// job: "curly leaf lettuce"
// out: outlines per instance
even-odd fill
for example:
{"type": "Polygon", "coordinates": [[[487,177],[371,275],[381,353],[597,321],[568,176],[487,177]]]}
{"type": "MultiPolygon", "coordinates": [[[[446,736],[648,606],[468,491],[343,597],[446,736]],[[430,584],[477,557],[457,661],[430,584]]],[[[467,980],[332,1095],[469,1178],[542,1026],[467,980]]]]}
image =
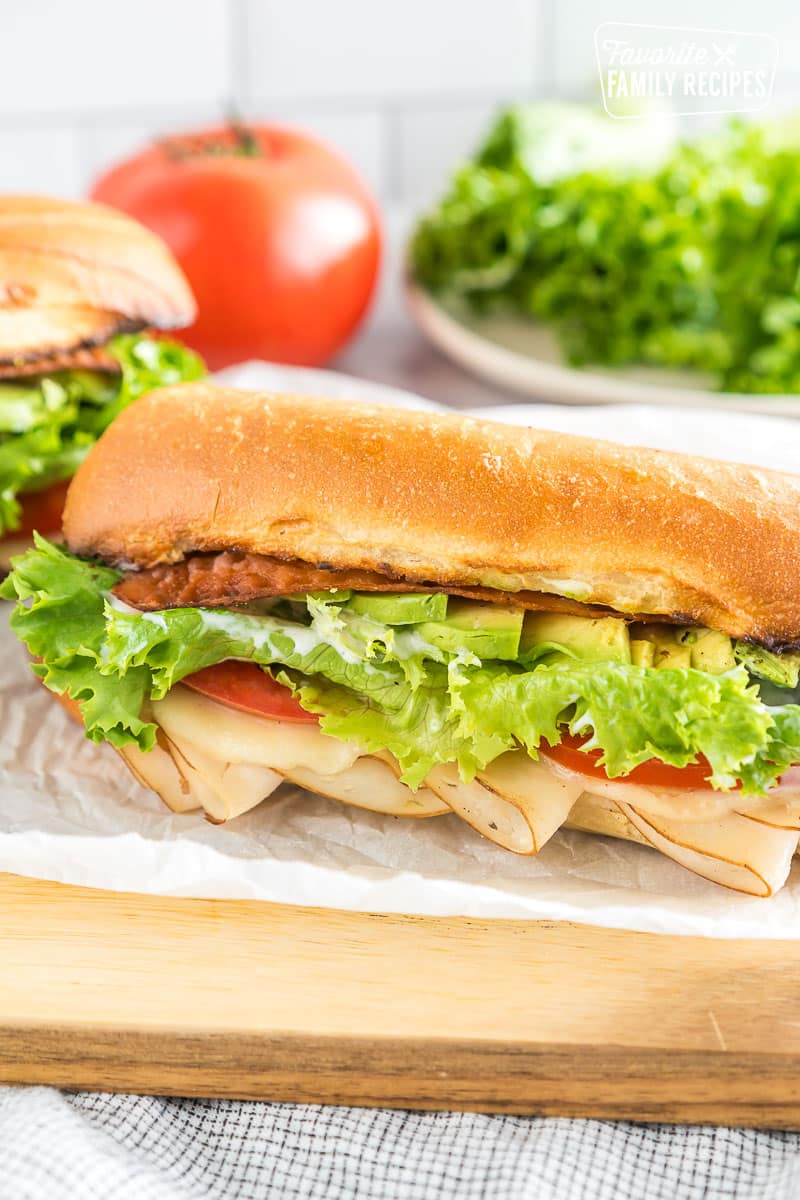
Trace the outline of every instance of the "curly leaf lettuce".
{"type": "Polygon", "coordinates": [[[115,336],[105,347],[120,365],[120,376],[84,370],[55,371],[49,374],[0,383],[0,537],[19,526],[21,510],[19,494],[40,490],[72,476],[94,442],[125,406],[154,387],[200,378],[205,373],[203,364],[197,355],[177,343],[136,334],[115,336]]]}
{"type": "Polygon", "coordinates": [[[338,608],[335,595],[307,597],[306,621],[242,611],[183,608],[143,614],[115,603],[109,594],[119,573],[79,559],[39,538],[36,548],[18,559],[0,594],[16,601],[11,627],[38,660],[33,669],[50,689],[80,702],[89,737],[118,745],[134,742],[145,750],[153,746],[156,729],[142,714],[149,699],[158,700],[188,674],[232,658],[260,664],[288,686],[331,736],[356,741],[367,751],[390,750],[400,764],[404,781],[415,788],[438,763],[456,763],[467,780],[506,750],[521,743],[534,758],[542,741],[557,745],[565,728],[586,738],[587,749],[599,749],[608,776],[623,776],[651,757],[680,768],[704,756],[711,766],[711,785],[725,790],[740,782],[747,793],[760,794],[800,757],[800,705],[765,706],[742,665],[720,676],[697,670],[650,669],[614,662],[554,661],[527,668],[437,650],[411,631],[400,631],[338,608]]]}
{"type": "Polygon", "coordinates": [[[800,755],[800,741],[795,741],[791,724],[781,750],[774,711],[761,704],[757,690],[742,667],[719,676],[692,669],[650,669],[623,664],[574,662],[545,665],[519,675],[486,669],[477,672],[461,690],[464,711],[461,726],[465,733],[475,728],[512,737],[534,751],[543,739],[553,745],[560,741],[560,725],[586,738],[585,749],[602,751],[600,760],[610,778],[622,776],[653,757],[680,769],[704,755],[712,768],[711,783],[715,788],[733,788],[739,778],[747,790],[763,791],[764,767],[775,779],[774,766],[784,770],[800,755]],[[774,758],[767,764],[766,751],[774,758]]]}
{"type": "Polygon", "coordinates": [[[15,560],[15,569],[0,587],[0,596],[19,601],[10,621],[12,630],[23,640],[36,660],[32,665],[33,672],[56,694],[70,697],[80,703],[88,737],[97,742],[107,740],[118,747],[134,741],[144,750],[153,748],[156,729],[139,717],[149,695],[150,673],[146,668],[109,676],[99,673],[106,633],[105,609],[107,592],[120,577],[118,572],[77,559],[36,535],[36,548],[15,560]]]}
{"type": "Polygon", "coordinates": [[[615,122],[584,109],[542,104],[515,108],[501,115],[474,159],[461,167],[440,204],[418,224],[409,249],[414,278],[449,303],[479,311],[508,311],[551,326],[571,364],[647,364],[695,369],[709,374],[724,392],[794,393],[800,391],[800,253],[796,217],[800,196],[798,140],[737,122],[699,141],[675,144],[666,155],[647,155],[637,146],[634,166],[615,122]]]}

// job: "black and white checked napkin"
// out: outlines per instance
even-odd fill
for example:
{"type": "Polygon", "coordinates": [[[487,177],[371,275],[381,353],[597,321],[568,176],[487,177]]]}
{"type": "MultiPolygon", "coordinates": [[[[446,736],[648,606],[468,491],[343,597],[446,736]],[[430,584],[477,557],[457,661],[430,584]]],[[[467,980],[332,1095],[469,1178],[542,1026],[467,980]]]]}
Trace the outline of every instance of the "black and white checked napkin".
{"type": "Polygon", "coordinates": [[[744,1130],[449,1113],[427,1113],[225,1101],[62,1093],[48,1088],[0,1089],[0,1200],[228,1200],[598,1200],[794,1200],[800,1196],[800,1134],[744,1130]]]}

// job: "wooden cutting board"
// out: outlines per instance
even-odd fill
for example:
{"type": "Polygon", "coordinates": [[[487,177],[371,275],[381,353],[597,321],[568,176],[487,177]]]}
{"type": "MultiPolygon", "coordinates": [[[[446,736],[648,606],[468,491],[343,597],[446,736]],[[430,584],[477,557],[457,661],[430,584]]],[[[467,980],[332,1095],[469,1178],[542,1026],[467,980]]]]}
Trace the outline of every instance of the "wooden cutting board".
{"type": "Polygon", "coordinates": [[[77,1088],[423,1108],[448,1108],[800,1128],[800,942],[719,941],[640,934],[559,923],[372,915],[236,901],[199,901],[101,892],[0,874],[0,1080],[77,1088]]]}

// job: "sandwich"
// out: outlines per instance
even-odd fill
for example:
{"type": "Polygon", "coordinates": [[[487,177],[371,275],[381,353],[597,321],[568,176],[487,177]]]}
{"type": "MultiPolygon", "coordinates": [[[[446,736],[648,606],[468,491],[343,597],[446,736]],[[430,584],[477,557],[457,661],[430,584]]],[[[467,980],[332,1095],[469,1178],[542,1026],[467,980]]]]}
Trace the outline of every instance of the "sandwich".
{"type": "Polygon", "coordinates": [[[33,671],[80,716],[89,739],[112,744],[138,778],[177,812],[200,808],[217,823],[252,809],[287,781],[337,801],[396,817],[461,819],[507,852],[535,855],[561,827],[641,842],[707,879],[751,895],[768,897],[785,883],[800,834],[800,478],[760,469],[449,415],[396,411],[195,383],[154,391],[123,412],[89,452],[68,491],[62,548],[39,536],[36,547],[18,558],[1,594],[15,602],[10,624],[33,656],[33,671]]]}
{"type": "Polygon", "coordinates": [[[192,294],[177,264],[162,241],[132,219],[104,206],[27,196],[0,196],[0,573],[5,569],[12,554],[22,549],[34,528],[53,535],[59,531],[67,483],[97,437],[128,403],[152,387],[200,377],[204,372],[199,358],[175,342],[155,339],[142,331],[172,329],[190,324],[196,312],[192,294]]]}

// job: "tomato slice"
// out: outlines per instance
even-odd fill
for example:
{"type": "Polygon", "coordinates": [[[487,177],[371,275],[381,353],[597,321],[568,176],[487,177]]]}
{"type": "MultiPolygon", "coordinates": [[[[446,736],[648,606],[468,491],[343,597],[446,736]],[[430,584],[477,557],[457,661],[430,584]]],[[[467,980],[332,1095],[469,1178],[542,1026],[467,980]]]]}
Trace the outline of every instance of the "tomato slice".
{"type": "Polygon", "coordinates": [[[284,721],[318,723],[319,717],[305,711],[294,697],[289,689],[272,678],[254,663],[228,660],[201,670],[182,679],[181,683],[198,692],[229,707],[256,715],[284,721]]]}
{"type": "MultiPolygon", "coordinates": [[[[680,768],[669,765],[654,759],[633,768],[627,775],[618,777],[615,781],[635,783],[644,786],[696,790],[708,788],[711,768],[706,759],[701,757],[699,761],[680,768]]],[[[568,769],[596,779],[608,781],[609,777],[598,761],[603,751],[599,750],[585,751],[581,748],[586,739],[564,733],[562,743],[552,747],[543,742],[539,749],[541,754],[568,769]]]]}
{"type": "Polygon", "coordinates": [[[45,534],[61,531],[62,517],[69,481],[64,480],[40,491],[20,495],[19,499],[22,507],[21,524],[9,534],[12,538],[30,538],[35,531],[45,534]]]}

